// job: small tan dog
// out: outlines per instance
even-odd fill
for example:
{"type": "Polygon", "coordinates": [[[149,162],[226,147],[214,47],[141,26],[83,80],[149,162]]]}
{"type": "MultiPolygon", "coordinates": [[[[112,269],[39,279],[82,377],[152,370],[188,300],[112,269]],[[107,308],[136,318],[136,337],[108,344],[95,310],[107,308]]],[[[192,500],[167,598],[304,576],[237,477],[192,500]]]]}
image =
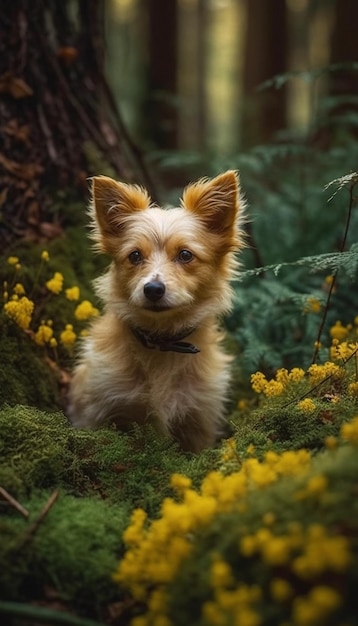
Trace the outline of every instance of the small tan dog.
{"type": "Polygon", "coordinates": [[[176,439],[183,449],[196,452],[213,445],[221,432],[224,420],[224,407],[228,394],[230,357],[219,347],[224,335],[217,328],[218,316],[230,311],[232,292],[229,281],[234,277],[236,268],[235,252],[242,246],[242,233],[240,226],[243,206],[237,172],[228,171],[211,180],[203,179],[185,188],[180,208],[164,209],[154,206],[143,188],[115,181],[105,176],[93,177],[93,200],[91,206],[94,239],[98,250],[107,254],[113,259],[108,273],[96,281],[97,292],[105,304],[105,313],[94,322],[84,343],[69,391],[69,415],[74,426],[95,428],[108,421],[115,422],[121,429],[127,429],[134,422],[143,423],[149,420],[163,433],[176,439]]]}

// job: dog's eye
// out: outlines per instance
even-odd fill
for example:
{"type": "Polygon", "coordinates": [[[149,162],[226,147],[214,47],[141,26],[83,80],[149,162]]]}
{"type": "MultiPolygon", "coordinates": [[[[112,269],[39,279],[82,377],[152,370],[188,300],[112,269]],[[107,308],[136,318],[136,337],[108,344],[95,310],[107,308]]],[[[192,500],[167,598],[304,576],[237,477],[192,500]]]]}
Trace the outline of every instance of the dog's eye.
{"type": "Polygon", "coordinates": [[[137,250],[135,250],[129,254],[128,259],[129,260],[131,264],[135,265],[140,263],[143,259],[141,252],[137,250]]]}
{"type": "Polygon", "coordinates": [[[178,256],[178,260],[183,263],[188,263],[194,259],[193,255],[189,250],[185,249],[181,250],[180,249],[178,256]]]}

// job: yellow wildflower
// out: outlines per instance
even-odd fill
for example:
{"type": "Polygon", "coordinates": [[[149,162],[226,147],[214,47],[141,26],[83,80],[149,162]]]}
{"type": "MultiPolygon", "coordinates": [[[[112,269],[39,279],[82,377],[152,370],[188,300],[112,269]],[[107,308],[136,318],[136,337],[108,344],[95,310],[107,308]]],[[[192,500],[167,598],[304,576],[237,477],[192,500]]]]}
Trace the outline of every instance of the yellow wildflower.
{"type": "Polygon", "coordinates": [[[67,324],[64,329],[60,334],[60,340],[63,345],[67,348],[71,348],[75,342],[77,336],[73,329],[73,327],[71,324],[67,324]]]}
{"type": "Polygon", "coordinates": [[[280,578],[274,578],[270,584],[270,592],[273,599],[278,602],[284,602],[290,599],[293,593],[293,589],[289,582],[284,579],[280,578]]]}
{"type": "Polygon", "coordinates": [[[313,385],[319,384],[329,377],[338,378],[343,374],[343,370],[336,364],[330,361],[328,361],[321,365],[316,364],[312,364],[308,369],[309,379],[310,384],[313,385]]]}
{"type": "Polygon", "coordinates": [[[346,338],[348,334],[348,329],[343,326],[342,325],[341,321],[336,321],[335,325],[331,327],[330,332],[330,336],[337,339],[341,341],[346,338]]]}
{"type": "Polygon", "coordinates": [[[41,254],[41,259],[42,261],[47,262],[49,261],[49,254],[47,250],[43,250],[41,254]]]}
{"type": "Polygon", "coordinates": [[[264,393],[268,382],[265,376],[262,372],[259,371],[251,375],[251,383],[253,391],[257,393],[264,393]]]}
{"type": "Polygon", "coordinates": [[[317,623],[324,623],[339,607],[342,603],[342,596],[334,589],[326,585],[319,585],[312,588],[307,597],[298,597],[294,599],[293,606],[293,618],[295,623],[299,626],[316,626],[317,623]]]}
{"type": "Polygon", "coordinates": [[[306,414],[310,414],[311,413],[316,409],[316,405],[314,401],[310,398],[306,398],[297,403],[297,409],[302,412],[306,414]]]}
{"type": "Polygon", "coordinates": [[[191,487],[192,483],[191,479],[183,475],[176,473],[175,473],[171,475],[170,483],[171,487],[177,491],[178,493],[182,493],[191,487]]]}
{"type": "Polygon", "coordinates": [[[342,425],[340,431],[341,437],[346,441],[358,447],[358,416],[351,421],[342,425]]]}
{"type": "Polygon", "coordinates": [[[19,262],[19,258],[15,256],[9,256],[7,259],[7,263],[11,265],[17,265],[19,262]]]}
{"type": "Polygon", "coordinates": [[[328,436],[324,438],[324,443],[327,449],[331,450],[335,450],[337,448],[338,444],[337,438],[333,436],[328,436]]]}
{"type": "Polygon", "coordinates": [[[53,277],[45,283],[48,290],[55,294],[59,294],[61,292],[63,284],[63,279],[64,281],[63,275],[59,272],[55,272],[53,277]]]}
{"type": "Polygon", "coordinates": [[[4,308],[5,313],[20,327],[24,330],[28,329],[30,325],[34,308],[34,303],[25,296],[24,296],[19,299],[17,298],[5,303],[4,308]]]}
{"type": "Polygon", "coordinates": [[[76,319],[81,320],[86,320],[90,318],[90,317],[97,316],[99,313],[98,309],[93,306],[92,303],[87,300],[84,300],[77,306],[74,312],[74,315],[76,319]]]}
{"type": "Polygon", "coordinates": [[[34,336],[34,340],[38,345],[43,346],[47,343],[51,343],[50,342],[53,337],[53,329],[48,325],[44,323],[41,323],[37,331],[34,336]]]}
{"type": "Polygon", "coordinates": [[[68,288],[65,290],[66,298],[71,301],[76,301],[79,299],[80,295],[80,290],[78,286],[74,286],[70,288],[68,288]]]}
{"type": "Polygon", "coordinates": [[[284,385],[280,382],[275,380],[270,380],[266,385],[264,392],[267,397],[271,397],[280,395],[283,393],[284,389],[284,385]]]}
{"type": "Polygon", "coordinates": [[[298,382],[303,379],[305,375],[305,371],[301,368],[294,368],[290,371],[289,376],[289,380],[293,381],[294,382],[298,382]]]}
{"type": "Polygon", "coordinates": [[[358,381],[356,382],[350,383],[348,386],[348,393],[353,396],[358,396],[358,381]]]}
{"type": "Polygon", "coordinates": [[[13,289],[14,293],[15,293],[18,295],[23,295],[25,294],[25,290],[23,285],[20,283],[16,283],[13,289]]]}
{"type": "Polygon", "coordinates": [[[248,400],[246,399],[239,399],[237,403],[237,409],[240,411],[244,411],[248,408],[249,404],[248,400]]]}
{"type": "Polygon", "coordinates": [[[210,570],[210,579],[212,587],[216,588],[219,587],[227,587],[233,584],[233,578],[232,571],[228,563],[227,563],[220,558],[216,558],[212,564],[210,570]]]}
{"type": "Polygon", "coordinates": [[[284,385],[286,385],[289,381],[289,374],[287,369],[285,368],[281,368],[277,370],[275,378],[276,378],[276,380],[284,385]]]}
{"type": "Polygon", "coordinates": [[[308,297],[304,306],[304,312],[307,313],[319,313],[321,309],[321,301],[314,297],[308,297]]]}
{"type": "Polygon", "coordinates": [[[262,558],[264,562],[272,566],[281,566],[285,564],[289,561],[291,552],[291,547],[290,542],[288,537],[282,536],[271,536],[271,539],[262,546],[262,558]]]}
{"type": "Polygon", "coordinates": [[[57,341],[55,337],[52,337],[49,342],[50,347],[55,348],[56,348],[58,344],[57,345],[57,341]]]}

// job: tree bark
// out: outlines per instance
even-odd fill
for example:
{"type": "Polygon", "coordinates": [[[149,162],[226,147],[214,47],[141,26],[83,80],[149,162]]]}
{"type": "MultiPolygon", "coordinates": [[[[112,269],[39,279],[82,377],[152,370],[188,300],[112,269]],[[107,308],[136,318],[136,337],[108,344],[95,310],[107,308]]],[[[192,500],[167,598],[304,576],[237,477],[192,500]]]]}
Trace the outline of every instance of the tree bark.
{"type": "Polygon", "coordinates": [[[286,126],[286,87],[279,89],[271,88],[258,92],[257,89],[260,84],[276,75],[286,71],[286,62],[287,54],[286,47],[287,25],[285,0],[276,0],[272,3],[265,0],[247,0],[247,23],[245,61],[243,81],[244,101],[242,127],[242,138],[244,147],[248,147],[256,143],[271,141],[274,134],[286,126]]]}
{"type": "MultiPolygon", "coordinates": [[[[51,199],[57,191],[70,190],[86,195],[87,191],[87,178],[91,173],[91,161],[94,153],[98,162],[106,162],[117,175],[130,179],[133,173],[133,159],[137,160],[136,165],[141,169],[140,156],[128,139],[104,76],[103,67],[103,0],[63,0],[56,2],[33,0],[30,5],[26,0],[10,0],[0,14],[0,196],[0,246],[8,245],[16,236],[28,236],[34,239],[55,236],[61,228],[61,217],[51,212],[51,199]]],[[[144,166],[136,179],[143,180],[144,166]]]]}

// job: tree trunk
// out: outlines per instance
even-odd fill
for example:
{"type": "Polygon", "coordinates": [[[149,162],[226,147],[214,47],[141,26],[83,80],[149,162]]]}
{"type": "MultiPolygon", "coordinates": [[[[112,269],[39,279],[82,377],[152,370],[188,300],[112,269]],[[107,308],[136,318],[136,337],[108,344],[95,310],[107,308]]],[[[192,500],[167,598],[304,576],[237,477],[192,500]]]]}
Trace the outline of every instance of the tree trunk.
{"type": "Polygon", "coordinates": [[[148,91],[145,106],[144,116],[147,121],[147,138],[153,141],[156,147],[164,149],[173,149],[177,147],[177,128],[178,124],[177,105],[177,11],[176,0],[145,0],[144,5],[147,11],[148,23],[148,91]]]}
{"type": "Polygon", "coordinates": [[[265,0],[247,0],[247,23],[245,61],[243,84],[244,105],[243,110],[242,130],[243,146],[247,147],[259,142],[265,142],[270,141],[275,133],[286,126],[286,87],[279,89],[271,88],[258,92],[257,89],[260,84],[276,75],[286,71],[286,35],[287,31],[286,6],[285,0],[276,0],[272,2],[265,0]]]}
{"type": "Polygon", "coordinates": [[[54,236],[61,231],[61,218],[51,210],[50,197],[61,191],[72,189],[84,194],[87,189],[87,176],[94,173],[90,164],[95,156],[98,163],[106,162],[117,175],[127,178],[132,176],[135,149],[128,141],[103,74],[103,0],[63,0],[59,2],[10,0],[0,15],[0,117],[1,121],[0,172],[0,246],[8,245],[17,236],[27,236],[35,239],[54,236]]]}

